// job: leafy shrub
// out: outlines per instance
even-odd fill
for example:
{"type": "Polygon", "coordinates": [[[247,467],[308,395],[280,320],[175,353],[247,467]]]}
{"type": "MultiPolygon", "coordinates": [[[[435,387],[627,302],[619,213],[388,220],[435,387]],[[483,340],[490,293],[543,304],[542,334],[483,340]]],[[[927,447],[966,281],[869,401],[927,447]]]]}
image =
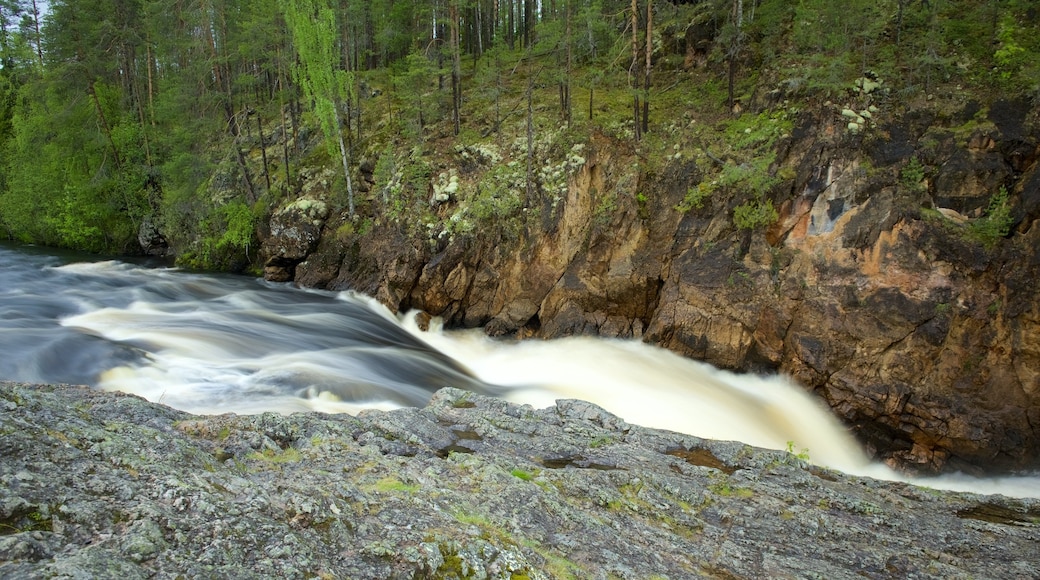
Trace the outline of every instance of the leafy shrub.
{"type": "Polygon", "coordinates": [[[219,209],[226,225],[223,233],[216,244],[217,248],[226,249],[247,249],[254,237],[254,216],[249,206],[242,202],[238,201],[228,204],[219,209]]]}
{"type": "Polygon", "coordinates": [[[1006,237],[1009,233],[1012,222],[1011,209],[1008,199],[1008,193],[1005,187],[1001,187],[998,193],[992,197],[984,216],[972,222],[969,230],[972,236],[988,248],[992,247],[1001,239],[1006,237]]]}
{"type": "Polygon", "coordinates": [[[763,200],[757,197],[734,208],[734,222],[738,229],[745,229],[750,230],[770,225],[779,219],[778,213],[770,200],[763,200]]]}
{"type": "Polygon", "coordinates": [[[715,190],[715,186],[709,182],[703,181],[695,187],[689,188],[684,198],[676,208],[680,212],[685,213],[695,209],[701,209],[707,200],[715,190]]]}
{"type": "Polygon", "coordinates": [[[900,177],[900,182],[903,188],[911,192],[919,192],[923,190],[923,183],[925,176],[925,171],[923,166],[917,158],[913,156],[901,170],[900,177]]]}

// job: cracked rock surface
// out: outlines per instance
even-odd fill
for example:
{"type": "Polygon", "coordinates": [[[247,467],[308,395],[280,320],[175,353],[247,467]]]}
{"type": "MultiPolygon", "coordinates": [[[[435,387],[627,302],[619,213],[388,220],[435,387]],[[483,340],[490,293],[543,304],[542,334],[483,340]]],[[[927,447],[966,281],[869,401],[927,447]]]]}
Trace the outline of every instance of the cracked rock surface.
{"type": "Polygon", "coordinates": [[[806,464],[789,454],[632,425],[590,403],[566,399],[540,410],[449,388],[437,392],[426,408],[365,412],[357,416],[315,414],[193,416],[131,396],[76,387],[0,383],[0,578],[673,578],[713,577],[734,578],[1031,578],[1040,567],[1040,501],[947,492],[850,476],[806,464]]]}

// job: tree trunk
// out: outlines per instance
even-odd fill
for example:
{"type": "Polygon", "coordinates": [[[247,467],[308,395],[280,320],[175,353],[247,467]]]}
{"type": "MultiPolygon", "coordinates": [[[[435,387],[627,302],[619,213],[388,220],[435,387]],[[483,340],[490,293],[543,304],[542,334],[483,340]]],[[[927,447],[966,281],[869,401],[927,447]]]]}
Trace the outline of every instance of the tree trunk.
{"type": "Polygon", "coordinates": [[[531,36],[533,24],[534,0],[523,0],[523,24],[522,22],[524,47],[530,46],[531,42],[531,36]]]}
{"type": "Polygon", "coordinates": [[[339,138],[338,140],[345,179],[348,196],[348,213],[351,218],[355,217],[355,212],[354,193],[349,169],[348,154],[342,135],[342,131],[338,131],[339,138]]]}
{"type": "Polygon", "coordinates": [[[588,114],[588,120],[592,121],[594,117],[593,109],[594,103],[594,92],[595,82],[593,79],[589,84],[589,91],[588,114]]]}
{"type": "Polygon", "coordinates": [[[561,84],[561,102],[563,121],[569,127],[571,123],[571,90],[570,80],[572,73],[572,57],[571,34],[572,33],[571,0],[567,0],[565,11],[565,30],[564,34],[565,54],[564,78],[561,84]]]}
{"type": "Polygon", "coordinates": [[[154,103],[154,82],[153,78],[154,60],[151,50],[151,43],[147,41],[146,46],[147,70],[148,98],[149,120],[152,127],[155,128],[154,103]]]}
{"type": "MultiPolygon", "coordinates": [[[[526,163],[525,200],[524,208],[532,208],[534,197],[533,164],[533,145],[534,141],[533,118],[533,95],[534,77],[530,62],[528,64],[528,73],[526,93],[527,115],[526,125],[527,139],[526,163]]],[[[531,52],[529,47],[527,51],[529,58],[531,52]]]]}
{"type": "Polygon", "coordinates": [[[234,144],[234,148],[238,164],[243,176],[243,181],[246,187],[248,200],[250,205],[255,204],[258,198],[256,194],[254,186],[252,182],[251,176],[243,154],[238,144],[236,139],[234,144]]]}
{"type": "Polygon", "coordinates": [[[649,111],[649,95],[651,83],[651,72],[653,47],[652,38],[652,0],[647,0],[647,15],[646,28],[645,51],[644,80],[643,114],[642,119],[642,134],[648,133],[649,111]]]}
{"type": "Polygon", "coordinates": [[[734,31],[733,36],[728,54],[728,104],[731,111],[733,110],[735,103],[735,78],[737,66],[737,61],[741,48],[742,40],[743,0],[733,0],[732,18],[734,27],[734,31]]]}
{"type": "Polygon", "coordinates": [[[288,193],[291,184],[289,147],[290,137],[289,129],[287,125],[286,112],[286,105],[280,107],[281,114],[283,149],[283,158],[285,173],[285,186],[283,190],[284,195],[288,193]]]}
{"type": "Polygon", "coordinates": [[[641,130],[639,84],[640,86],[638,71],[639,64],[638,19],[638,5],[637,0],[631,0],[630,17],[632,56],[631,66],[629,70],[630,84],[633,96],[633,120],[634,124],[633,128],[635,141],[641,140],[641,130]]]}
{"type": "Polygon", "coordinates": [[[451,72],[453,134],[457,136],[460,132],[461,118],[460,119],[461,99],[461,63],[459,29],[459,21],[458,0],[452,0],[449,5],[450,40],[452,55],[452,74],[451,72]]]}
{"type": "Polygon", "coordinates": [[[40,66],[43,67],[44,63],[42,52],[42,42],[39,18],[40,12],[37,5],[37,0],[32,0],[32,13],[35,36],[36,52],[40,66]]]}
{"type": "Polygon", "coordinates": [[[117,168],[121,166],[121,160],[120,155],[112,135],[110,126],[107,121],[106,117],[95,90],[94,81],[88,83],[87,91],[95,107],[96,114],[104,135],[110,146],[114,157],[115,164],[117,168]]]}
{"type": "Polygon", "coordinates": [[[256,114],[257,118],[258,133],[262,157],[264,175],[266,184],[267,191],[270,191],[271,185],[268,160],[266,152],[266,144],[264,139],[263,130],[262,119],[258,109],[256,114]]]}

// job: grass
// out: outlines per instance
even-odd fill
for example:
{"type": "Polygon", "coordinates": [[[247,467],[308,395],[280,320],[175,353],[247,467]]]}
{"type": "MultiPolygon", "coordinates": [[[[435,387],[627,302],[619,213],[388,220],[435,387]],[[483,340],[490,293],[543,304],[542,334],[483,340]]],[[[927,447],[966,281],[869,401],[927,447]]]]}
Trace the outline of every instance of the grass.
{"type": "Polygon", "coordinates": [[[530,481],[533,479],[533,475],[529,472],[518,468],[511,470],[511,474],[521,480],[526,481],[530,481]]]}
{"type": "Polygon", "coordinates": [[[249,460],[258,461],[274,464],[282,464],[298,462],[302,460],[302,455],[300,451],[292,447],[287,447],[286,449],[278,451],[271,449],[265,449],[262,451],[252,452],[245,457],[249,460]]]}
{"type": "Polygon", "coordinates": [[[392,476],[388,476],[380,479],[373,484],[365,488],[369,491],[373,491],[379,493],[398,493],[411,494],[419,491],[420,486],[416,484],[408,484],[392,476]]]}
{"type": "Polygon", "coordinates": [[[745,499],[753,497],[754,493],[751,489],[742,487],[733,487],[727,482],[720,482],[709,486],[708,489],[717,495],[725,497],[735,497],[745,499]]]}

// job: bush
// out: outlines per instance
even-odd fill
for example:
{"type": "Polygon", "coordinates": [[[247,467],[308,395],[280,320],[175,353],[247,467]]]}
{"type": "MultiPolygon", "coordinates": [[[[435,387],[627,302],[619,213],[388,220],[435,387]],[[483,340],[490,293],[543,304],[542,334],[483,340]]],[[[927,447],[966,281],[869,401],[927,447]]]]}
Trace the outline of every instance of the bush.
{"type": "Polygon", "coordinates": [[[925,170],[923,166],[917,158],[913,156],[901,170],[900,177],[901,186],[910,192],[916,193],[923,190],[923,183],[925,176],[925,170]]]}
{"type": "Polygon", "coordinates": [[[715,186],[711,183],[703,181],[695,187],[689,188],[683,199],[676,208],[680,212],[685,213],[695,209],[701,209],[707,200],[715,190],[715,186]]]}
{"type": "Polygon", "coordinates": [[[992,248],[999,240],[1005,238],[1009,233],[1012,222],[1011,209],[1008,199],[1008,193],[1005,187],[1001,187],[998,193],[991,198],[989,205],[983,217],[972,222],[969,230],[972,236],[988,248],[992,248]]]}
{"type": "Polygon", "coordinates": [[[750,230],[770,225],[780,218],[770,199],[768,200],[763,200],[756,198],[738,206],[734,210],[734,222],[737,228],[750,230]]]}

